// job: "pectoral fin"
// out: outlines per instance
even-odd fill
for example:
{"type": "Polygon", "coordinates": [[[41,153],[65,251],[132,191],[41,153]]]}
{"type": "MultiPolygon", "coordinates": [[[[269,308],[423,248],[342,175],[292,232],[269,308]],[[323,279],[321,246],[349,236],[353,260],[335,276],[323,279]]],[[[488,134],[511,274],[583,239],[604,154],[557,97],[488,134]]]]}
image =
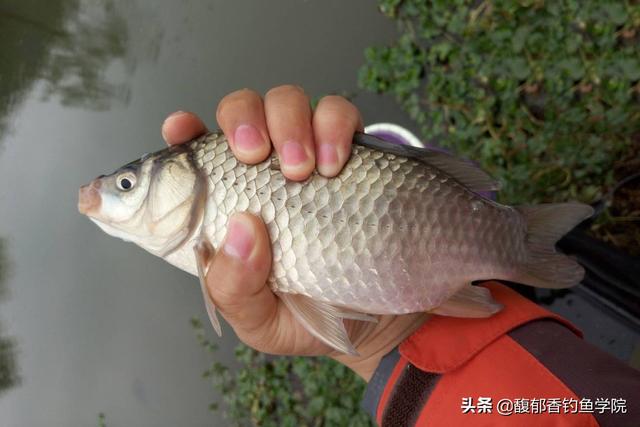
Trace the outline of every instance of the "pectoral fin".
{"type": "Polygon", "coordinates": [[[341,352],[357,356],[359,355],[352,343],[345,328],[343,321],[344,318],[368,321],[378,321],[374,318],[367,315],[337,308],[329,304],[317,301],[305,296],[297,294],[278,293],[278,295],[297,320],[314,336],[327,345],[341,352]]]}
{"type": "Polygon", "coordinates": [[[478,286],[467,285],[455,294],[443,304],[429,312],[440,315],[455,317],[475,318],[488,317],[496,313],[502,309],[502,305],[494,300],[489,289],[478,286]]]}
{"type": "Polygon", "coordinates": [[[195,254],[198,273],[201,289],[203,295],[208,316],[211,323],[218,336],[222,336],[221,327],[219,320],[217,317],[215,305],[210,295],[206,286],[206,276],[213,256],[215,252],[214,248],[206,237],[200,239],[193,248],[195,254]]]}

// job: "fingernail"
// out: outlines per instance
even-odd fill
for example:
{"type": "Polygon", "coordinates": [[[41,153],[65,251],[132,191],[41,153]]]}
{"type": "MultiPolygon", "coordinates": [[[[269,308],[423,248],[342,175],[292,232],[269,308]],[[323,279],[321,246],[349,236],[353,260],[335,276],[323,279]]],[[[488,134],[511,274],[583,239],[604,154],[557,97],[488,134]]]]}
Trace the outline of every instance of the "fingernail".
{"type": "Polygon", "coordinates": [[[225,253],[230,256],[245,261],[250,257],[254,246],[254,235],[252,226],[241,217],[236,216],[230,219],[228,226],[227,234],[223,248],[225,253]]]}
{"type": "Polygon", "coordinates": [[[319,172],[323,175],[328,176],[332,176],[337,173],[338,163],[338,156],[337,151],[334,145],[328,143],[324,143],[319,146],[318,153],[317,167],[319,172]]]}
{"type": "Polygon", "coordinates": [[[264,144],[264,141],[261,134],[253,125],[244,124],[237,127],[234,133],[234,143],[236,148],[241,151],[247,153],[255,152],[258,149],[264,144]]]}
{"type": "Polygon", "coordinates": [[[297,166],[307,161],[308,157],[306,152],[300,143],[292,140],[287,142],[283,145],[281,153],[283,162],[284,163],[289,166],[297,166]]]}

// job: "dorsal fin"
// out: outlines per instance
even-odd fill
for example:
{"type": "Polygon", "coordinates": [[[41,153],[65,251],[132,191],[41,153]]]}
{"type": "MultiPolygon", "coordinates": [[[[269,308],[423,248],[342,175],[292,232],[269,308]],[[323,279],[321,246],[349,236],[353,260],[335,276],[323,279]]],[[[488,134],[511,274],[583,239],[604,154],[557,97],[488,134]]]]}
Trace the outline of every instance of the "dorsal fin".
{"type": "Polygon", "coordinates": [[[473,191],[477,192],[484,191],[492,191],[500,189],[500,183],[492,178],[485,172],[468,161],[454,156],[442,151],[430,148],[423,148],[406,145],[402,145],[389,142],[368,134],[360,133],[356,133],[353,139],[353,143],[377,150],[417,160],[425,163],[442,171],[473,191]]]}

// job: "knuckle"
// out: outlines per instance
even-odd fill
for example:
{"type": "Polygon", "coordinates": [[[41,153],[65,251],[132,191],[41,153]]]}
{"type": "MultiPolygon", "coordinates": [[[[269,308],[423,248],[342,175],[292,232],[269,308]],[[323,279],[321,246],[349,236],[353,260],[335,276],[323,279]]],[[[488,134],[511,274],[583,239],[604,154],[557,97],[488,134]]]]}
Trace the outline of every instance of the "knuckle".
{"type": "Polygon", "coordinates": [[[216,116],[219,118],[224,116],[225,112],[231,109],[233,111],[246,109],[255,107],[260,99],[259,94],[251,89],[244,88],[230,93],[223,97],[218,104],[216,112],[216,116]]]}
{"type": "Polygon", "coordinates": [[[329,95],[320,100],[316,109],[316,115],[322,118],[326,117],[334,121],[339,121],[344,124],[355,125],[360,122],[360,114],[358,108],[352,103],[344,97],[336,95],[329,95]]]}
{"type": "Polygon", "coordinates": [[[277,309],[275,308],[268,314],[266,319],[259,319],[259,321],[254,321],[240,320],[241,327],[234,328],[234,329],[243,342],[258,351],[263,352],[269,352],[280,345],[274,341],[274,331],[272,327],[275,321],[274,317],[277,315],[277,309]]]}
{"type": "Polygon", "coordinates": [[[317,135],[321,135],[329,137],[329,139],[339,137],[357,130],[359,121],[358,116],[353,116],[342,114],[338,112],[327,112],[314,116],[314,130],[317,135]]]}
{"type": "Polygon", "coordinates": [[[321,98],[318,104],[319,106],[322,105],[324,106],[329,105],[347,107],[353,104],[342,96],[333,94],[334,95],[327,95],[321,98]]]}
{"type": "Polygon", "coordinates": [[[285,84],[272,88],[267,92],[265,96],[270,98],[284,96],[301,96],[306,97],[306,94],[303,88],[297,85],[289,84],[285,84]]]}

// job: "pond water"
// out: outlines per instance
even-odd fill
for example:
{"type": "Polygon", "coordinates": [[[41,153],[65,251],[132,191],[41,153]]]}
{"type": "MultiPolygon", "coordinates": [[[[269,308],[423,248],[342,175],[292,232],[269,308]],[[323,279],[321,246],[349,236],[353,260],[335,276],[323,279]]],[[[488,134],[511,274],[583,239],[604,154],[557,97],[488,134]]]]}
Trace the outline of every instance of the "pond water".
{"type": "MultiPolygon", "coordinates": [[[[395,37],[394,25],[378,13],[375,2],[326,0],[233,1],[213,0],[161,1],[1,0],[0,5],[0,173],[0,277],[4,277],[0,305],[0,389],[0,425],[4,427],[43,426],[97,426],[99,413],[105,413],[108,426],[227,425],[207,410],[215,395],[200,375],[209,361],[195,339],[189,321],[192,316],[206,318],[196,279],[135,247],[106,235],[76,211],[77,189],[83,183],[161,146],[160,125],[167,114],[178,109],[196,111],[213,127],[216,102],[229,91],[248,86],[261,92],[281,83],[301,84],[312,97],[334,92],[355,92],[357,71],[366,46],[385,43],[395,37]]],[[[409,122],[391,99],[362,94],[354,98],[368,123],[383,120],[405,124],[409,122]]],[[[225,327],[218,358],[233,365],[232,350],[237,341],[229,327],[225,327]]]]}

